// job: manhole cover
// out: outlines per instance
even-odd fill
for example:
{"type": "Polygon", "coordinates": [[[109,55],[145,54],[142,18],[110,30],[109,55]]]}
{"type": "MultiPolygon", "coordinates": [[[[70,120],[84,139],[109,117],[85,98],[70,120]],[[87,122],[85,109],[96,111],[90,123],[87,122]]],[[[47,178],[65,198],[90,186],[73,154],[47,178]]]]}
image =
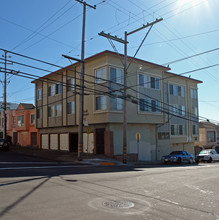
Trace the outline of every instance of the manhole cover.
{"type": "Polygon", "coordinates": [[[120,201],[107,201],[103,203],[103,205],[109,208],[130,208],[134,207],[134,203],[126,200],[122,200],[120,201]]]}
{"type": "Polygon", "coordinates": [[[93,200],[88,203],[89,206],[101,212],[102,211],[118,214],[141,214],[149,209],[151,205],[150,204],[150,203],[146,201],[141,199],[124,197],[109,196],[107,197],[101,198],[97,198],[93,200]]]}

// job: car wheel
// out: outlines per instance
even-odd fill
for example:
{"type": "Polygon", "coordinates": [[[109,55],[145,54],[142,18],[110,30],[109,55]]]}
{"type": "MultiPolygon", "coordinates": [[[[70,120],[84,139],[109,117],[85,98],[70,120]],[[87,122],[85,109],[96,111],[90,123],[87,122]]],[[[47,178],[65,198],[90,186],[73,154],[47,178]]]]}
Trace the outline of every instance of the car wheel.
{"type": "Polygon", "coordinates": [[[181,158],[178,158],[177,163],[180,164],[181,164],[181,158]]]}
{"type": "Polygon", "coordinates": [[[208,161],[206,162],[211,163],[213,161],[211,157],[210,157],[208,161]]]}

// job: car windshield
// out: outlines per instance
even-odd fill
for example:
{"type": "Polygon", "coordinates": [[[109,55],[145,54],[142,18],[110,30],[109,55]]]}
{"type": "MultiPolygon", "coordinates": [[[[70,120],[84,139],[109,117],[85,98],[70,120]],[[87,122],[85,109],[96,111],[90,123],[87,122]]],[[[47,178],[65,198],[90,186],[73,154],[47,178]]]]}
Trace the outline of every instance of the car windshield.
{"type": "Polygon", "coordinates": [[[181,151],[174,151],[169,154],[171,155],[178,155],[182,153],[181,151]]]}
{"type": "Polygon", "coordinates": [[[211,149],[207,150],[203,150],[198,154],[209,154],[211,151],[211,149]]]}

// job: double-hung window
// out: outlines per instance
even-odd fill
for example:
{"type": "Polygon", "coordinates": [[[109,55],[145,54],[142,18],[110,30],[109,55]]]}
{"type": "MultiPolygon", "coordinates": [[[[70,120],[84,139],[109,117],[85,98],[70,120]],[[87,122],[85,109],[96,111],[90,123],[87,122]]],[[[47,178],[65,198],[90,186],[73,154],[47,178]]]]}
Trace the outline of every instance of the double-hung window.
{"type": "Polygon", "coordinates": [[[151,100],[151,111],[154,112],[160,112],[161,111],[161,107],[160,102],[155,100],[151,100]]]}
{"type": "Polygon", "coordinates": [[[67,91],[71,91],[75,89],[75,79],[73,78],[69,78],[67,81],[67,91]]]}
{"type": "Polygon", "coordinates": [[[30,122],[31,124],[35,124],[35,114],[31,114],[30,117],[30,122]]]}
{"type": "Polygon", "coordinates": [[[170,95],[178,96],[177,95],[177,86],[172,84],[169,85],[169,89],[170,95]]]}
{"type": "Polygon", "coordinates": [[[155,77],[151,77],[150,81],[151,83],[151,88],[159,90],[160,88],[160,79],[155,77]]]}
{"type": "Polygon", "coordinates": [[[62,83],[58,83],[60,84],[56,84],[56,94],[61,94],[62,92],[62,83]]]}
{"type": "Polygon", "coordinates": [[[96,82],[97,84],[106,82],[106,67],[105,67],[98,69],[94,72],[96,72],[96,82]]]}
{"type": "Polygon", "coordinates": [[[42,88],[38,89],[37,90],[37,100],[41,100],[42,98],[42,88]]]}
{"type": "Polygon", "coordinates": [[[184,97],[185,95],[185,87],[183,86],[178,86],[178,96],[184,97]]]}
{"type": "Polygon", "coordinates": [[[73,101],[68,103],[67,104],[67,114],[75,114],[75,102],[73,101]]]}
{"type": "Polygon", "coordinates": [[[56,86],[57,85],[53,84],[49,86],[48,89],[48,96],[54,96],[55,94],[56,86]]]}
{"type": "Polygon", "coordinates": [[[144,74],[139,74],[139,86],[146,87],[144,88],[149,88],[150,86],[149,76],[148,76],[144,74]]]}
{"type": "Polygon", "coordinates": [[[140,99],[139,106],[140,111],[145,112],[149,112],[150,110],[150,108],[149,99],[140,99]]]}
{"type": "Polygon", "coordinates": [[[62,114],[62,104],[57,104],[56,106],[55,104],[55,108],[56,112],[55,110],[55,116],[61,116],[62,114]]]}
{"type": "Polygon", "coordinates": [[[21,116],[17,116],[17,127],[23,127],[24,125],[24,115],[19,115],[21,116]]]}
{"type": "Polygon", "coordinates": [[[119,68],[110,67],[110,81],[112,81],[116,83],[123,84],[123,69],[119,68]]]}
{"type": "Polygon", "coordinates": [[[178,114],[184,116],[185,116],[185,106],[183,105],[178,105],[178,114]]]}
{"type": "Polygon", "coordinates": [[[193,89],[192,87],[191,92],[191,98],[193,99],[197,99],[197,89],[193,89]]]}
{"type": "Polygon", "coordinates": [[[106,110],[106,96],[97,96],[96,99],[96,110],[106,110]]]}
{"type": "Polygon", "coordinates": [[[48,117],[55,117],[55,105],[51,105],[53,106],[48,106],[48,117]]]}

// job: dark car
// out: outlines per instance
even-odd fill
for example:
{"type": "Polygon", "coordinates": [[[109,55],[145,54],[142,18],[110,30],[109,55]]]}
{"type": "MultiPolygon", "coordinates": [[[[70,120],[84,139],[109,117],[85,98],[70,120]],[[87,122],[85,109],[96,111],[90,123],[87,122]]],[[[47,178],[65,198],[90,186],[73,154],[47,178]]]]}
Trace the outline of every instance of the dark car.
{"type": "Polygon", "coordinates": [[[5,151],[9,151],[10,143],[6,140],[2,138],[0,138],[0,150],[5,151]]]}
{"type": "Polygon", "coordinates": [[[191,154],[185,151],[174,151],[172,152],[168,155],[163,156],[161,159],[164,163],[173,162],[179,163],[180,164],[182,162],[186,162],[192,164],[194,161],[194,156],[191,154]]]}

